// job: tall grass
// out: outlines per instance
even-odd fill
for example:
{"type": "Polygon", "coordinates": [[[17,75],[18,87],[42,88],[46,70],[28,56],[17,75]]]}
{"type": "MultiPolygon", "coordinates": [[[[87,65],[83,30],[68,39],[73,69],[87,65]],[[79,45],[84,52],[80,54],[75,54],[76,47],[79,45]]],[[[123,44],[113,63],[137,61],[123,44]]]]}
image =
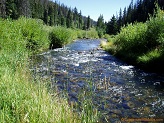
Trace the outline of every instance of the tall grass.
{"type": "MultiPolygon", "coordinates": [[[[51,97],[46,88],[41,83],[41,81],[37,80],[38,85],[31,76],[28,67],[28,58],[29,50],[27,47],[29,42],[27,41],[31,40],[35,41],[40,43],[45,43],[38,40],[42,39],[41,37],[42,33],[38,32],[35,32],[37,29],[32,29],[28,28],[26,37],[23,32],[27,20],[28,21],[32,21],[32,23],[28,22],[29,26],[38,23],[31,20],[21,19],[17,21],[5,20],[0,19],[0,44],[1,48],[0,53],[0,122],[3,123],[8,122],[23,123],[31,122],[33,123],[52,122],[56,123],[57,122],[78,122],[78,121],[72,112],[66,100],[58,97],[51,97]],[[23,24],[24,20],[25,21],[25,25],[21,25],[20,26],[20,22],[23,24]],[[32,40],[27,36],[31,35],[32,40]],[[39,35],[40,39],[35,39],[39,35]],[[33,34],[36,36],[32,37],[32,35],[33,34]],[[28,31],[31,31],[28,35],[28,31]]],[[[38,25],[38,30],[41,28],[38,25]]],[[[43,39],[44,37],[46,35],[43,35],[43,39]]]]}
{"type": "Polygon", "coordinates": [[[58,40],[65,44],[77,37],[77,32],[69,29],[65,29],[60,27],[47,27],[39,20],[23,18],[14,21],[10,20],[4,20],[0,18],[0,123],[35,123],[43,123],[47,122],[54,123],[77,123],[82,122],[86,123],[95,121],[94,116],[92,112],[91,103],[89,100],[83,102],[81,106],[82,110],[83,109],[79,116],[72,111],[72,107],[68,103],[67,98],[62,98],[57,95],[55,90],[52,95],[47,87],[48,82],[42,82],[42,80],[38,78],[33,78],[29,70],[29,57],[31,53],[35,53],[39,52],[44,49],[48,49],[49,45],[50,45],[49,34],[52,35],[53,34],[60,38],[56,40],[58,40]]]}

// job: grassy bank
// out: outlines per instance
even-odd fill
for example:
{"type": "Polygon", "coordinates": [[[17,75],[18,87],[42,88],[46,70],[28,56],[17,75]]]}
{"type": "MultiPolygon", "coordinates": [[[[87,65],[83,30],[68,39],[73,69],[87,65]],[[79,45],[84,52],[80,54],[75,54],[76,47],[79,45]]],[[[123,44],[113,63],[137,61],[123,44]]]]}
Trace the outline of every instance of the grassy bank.
{"type": "MultiPolygon", "coordinates": [[[[34,53],[37,53],[44,50],[49,48],[50,44],[52,42],[50,34],[53,32],[55,35],[54,30],[59,30],[52,27],[48,27],[43,25],[42,21],[33,19],[21,18],[15,21],[0,19],[0,122],[3,123],[29,123],[27,122],[34,123],[41,123],[45,122],[58,123],[75,123],[88,121],[93,122],[93,116],[87,116],[83,119],[85,111],[78,116],[73,112],[66,99],[58,96],[52,96],[47,89],[44,83],[49,83],[47,82],[43,82],[37,78],[33,78],[29,70],[29,56],[34,53]]],[[[55,91],[52,95],[57,95],[55,91]]],[[[67,33],[71,35],[73,33],[67,33]]],[[[60,37],[58,33],[57,37],[60,37]]]]}
{"type": "Polygon", "coordinates": [[[104,45],[104,48],[113,54],[117,56],[125,61],[129,62],[131,64],[139,66],[139,67],[149,71],[162,72],[164,72],[164,70],[160,68],[164,67],[164,49],[163,51],[164,45],[164,13],[162,10],[158,9],[154,16],[149,19],[146,23],[140,23],[130,24],[125,27],[122,27],[122,28],[119,34],[115,36],[116,37],[111,40],[110,39],[106,45],[104,45]]]}

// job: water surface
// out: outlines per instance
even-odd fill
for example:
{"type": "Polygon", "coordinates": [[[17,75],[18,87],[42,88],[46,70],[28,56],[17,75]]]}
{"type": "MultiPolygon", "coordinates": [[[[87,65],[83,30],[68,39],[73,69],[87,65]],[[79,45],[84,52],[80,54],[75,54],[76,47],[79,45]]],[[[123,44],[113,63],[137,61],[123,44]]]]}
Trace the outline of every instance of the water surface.
{"type": "Polygon", "coordinates": [[[148,73],[134,67],[125,63],[104,51],[99,48],[100,40],[78,40],[73,43],[68,45],[64,48],[60,48],[49,51],[41,54],[37,56],[37,63],[33,65],[32,70],[36,73],[40,75],[44,79],[50,79],[52,83],[51,84],[51,89],[56,88],[60,91],[64,91],[67,92],[70,102],[79,102],[79,95],[86,89],[85,91],[92,91],[92,100],[94,107],[98,109],[103,115],[102,119],[104,123],[108,120],[110,122],[120,122],[121,118],[164,118],[164,76],[158,74],[152,73],[148,73]]]}

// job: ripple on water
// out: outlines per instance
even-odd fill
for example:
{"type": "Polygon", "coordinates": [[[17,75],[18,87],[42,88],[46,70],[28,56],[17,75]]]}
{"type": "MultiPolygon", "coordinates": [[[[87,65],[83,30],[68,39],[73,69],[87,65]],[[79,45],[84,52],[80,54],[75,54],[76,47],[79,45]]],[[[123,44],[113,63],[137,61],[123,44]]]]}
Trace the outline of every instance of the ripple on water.
{"type": "Polygon", "coordinates": [[[60,91],[65,91],[68,93],[69,101],[77,102],[80,94],[88,91],[89,93],[92,91],[94,92],[91,97],[93,105],[106,117],[109,122],[120,122],[120,117],[132,117],[136,118],[145,117],[164,117],[164,91],[161,86],[164,81],[164,77],[153,73],[147,73],[135,68],[134,66],[128,65],[122,62],[104,51],[96,49],[99,43],[91,44],[95,42],[86,40],[87,46],[84,41],[78,41],[63,48],[55,49],[41,54],[37,56],[37,60],[31,69],[34,73],[38,73],[44,78],[51,78],[53,85],[57,87],[60,91]],[[81,47],[84,45],[88,47],[81,47]]]}

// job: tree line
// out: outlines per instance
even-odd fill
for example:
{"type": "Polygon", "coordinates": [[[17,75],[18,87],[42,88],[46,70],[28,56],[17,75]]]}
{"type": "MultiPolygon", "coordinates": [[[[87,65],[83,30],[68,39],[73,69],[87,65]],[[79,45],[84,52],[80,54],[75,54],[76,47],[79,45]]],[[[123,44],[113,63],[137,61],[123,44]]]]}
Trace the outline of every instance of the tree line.
{"type": "Polygon", "coordinates": [[[83,30],[89,29],[93,26],[95,25],[95,21],[90,18],[90,16],[87,17],[83,16],[81,10],[79,13],[76,7],[73,9],[65,5],[55,1],[56,2],[54,2],[50,0],[1,0],[0,5],[0,15],[2,18],[6,18],[17,19],[21,16],[29,17],[43,20],[45,24],[52,26],[63,26],[68,28],[72,28],[85,29],[83,30]]]}
{"type": "Polygon", "coordinates": [[[123,11],[120,7],[120,9],[119,14],[113,15],[110,21],[106,23],[106,33],[111,34],[117,34],[120,30],[122,26],[125,26],[130,23],[141,22],[145,22],[149,19],[150,15],[153,15],[154,11],[156,8],[156,4],[158,4],[158,5],[163,11],[164,7],[164,0],[137,0],[134,4],[134,1],[132,0],[128,7],[125,7],[123,11]]]}

